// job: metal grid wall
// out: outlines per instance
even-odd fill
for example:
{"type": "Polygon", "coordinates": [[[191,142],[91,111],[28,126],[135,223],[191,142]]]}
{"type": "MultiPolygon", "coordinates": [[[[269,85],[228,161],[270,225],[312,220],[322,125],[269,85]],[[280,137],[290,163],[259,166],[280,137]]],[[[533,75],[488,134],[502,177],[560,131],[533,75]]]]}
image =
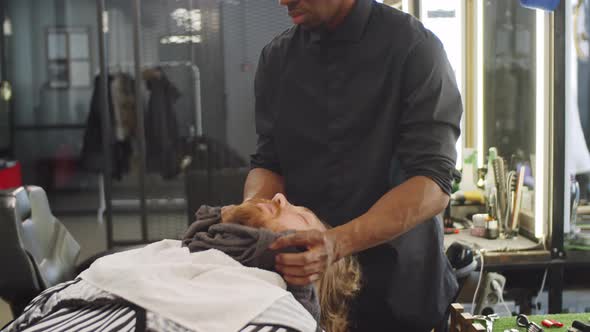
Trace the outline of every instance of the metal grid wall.
{"type": "Polygon", "coordinates": [[[225,76],[227,99],[227,111],[228,143],[238,151],[245,158],[254,151],[256,139],[254,128],[254,78],[259,55],[262,49],[272,38],[288,28],[290,24],[286,11],[274,0],[246,0],[242,1],[226,2],[222,5],[225,70],[225,76]]]}
{"type": "MultiPolygon", "coordinates": [[[[142,67],[165,61],[191,62],[198,66],[200,70],[204,136],[226,145],[245,159],[253,152],[255,146],[253,85],[256,66],[261,49],[276,35],[290,26],[286,13],[275,0],[166,0],[142,0],[141,5],[141,32],[140,55],[142,67]],[[198,42],[188,43],[164,43],[162,39],[171,36],[198,36],[198,42]],[[172,13],[190,13],[198,10],[198,16],[189,16],[188,28],[172,13]],[[191,24],[193,18],[201,19],[200,30],[191,24]]],[[[179,237],[186,226],[186,217],[180,217],[185,211],[178,202],[184,197],[182,173],[177,179],[164,181],[156,174],[147,174],[143,179],[140,173],[129,174],[122,182],[113,184],[113,196],[117,198],[138,197],[144,196],[152,203],[167,205],[166,213],[157,212],[148,203],[146,212],[141,211],[141,203],[137,213],[147,213],[148,240],[179,237]],[[170,211],[170,205],[178,206],[177,210],[170,211]],[[143,191],[140,183],[145,183],[143,191]]],[[[111,69],[119,69],[134,74],[133,25],[134,1],[105,0],[108,17],[106,40],[107,44],[107,60],[111,69]]],[[[180,68],[165,68],[166,74],[182,93],[181,99],[175,104],[180,136],[188,136],[190,125],[194,123],[193,83],[187,75],[188,70],[180,68]]],[[[128,213],[119,219],[127,221],[118,224],[116,216],[113,225],[115,242],[129,241],[130,227],[142,227],[139,215],[136,222],[128,222],[135,218],[128,213]]],[[[142,98],[147,99],[150,95],[145,90],[142,98]]]]}

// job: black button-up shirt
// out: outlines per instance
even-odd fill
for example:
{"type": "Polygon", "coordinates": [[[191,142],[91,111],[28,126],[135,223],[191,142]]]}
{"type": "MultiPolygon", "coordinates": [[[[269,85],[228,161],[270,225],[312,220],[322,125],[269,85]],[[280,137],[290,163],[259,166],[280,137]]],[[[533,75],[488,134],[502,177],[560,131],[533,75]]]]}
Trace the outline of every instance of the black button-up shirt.
{"type": "MultiPolygon", "coordinates": [[[[256,106],[257,150],[251,160],[252,167],[266,168],[284,176],[287,197],[292,203],[308,207],[330,225],[335,226],[345,223],[364,213],[382,196],[401,181],[416,176],[426,176],[438,184],[444,192],[450,193],[456,159],[455,145],[459,136],[462,105],[453,72],[440,41],[418,21],[409,15],[369,0],[357,0],[353,9],[341,25],[331,32],[310,31],[296,25],[278,36],[265,47],[261,54],[255,82],[256,106]]],[[[373,274],[379,274],[370,287],[384,288],[397,298],[406,294],[412,297],[429,290],[429,300],[420,300],[413,319],[424,321],[429,314],[435,319],[447,308],[443,304],[429,305],[422,302],[446,301],[456,288],[443,253],[440,225],[433,221],[420,226],[394,241],[391,245],[368,251],[365,255],[379,256],[373,274]],[[389,274],[384,272],[383,261],[396,258],[389,274]],[[411,277],[419,290],[401,280],[411,277]],[[399,285],[392,285],[397,277],[399,285]],[[432,278],[432,272],[441,275],[432,278]]],[[[369,269],[369,260],[360,257],[365,270],[369,269]]],[[[393,304],[398,313],[409,310],[393,304]]]]}

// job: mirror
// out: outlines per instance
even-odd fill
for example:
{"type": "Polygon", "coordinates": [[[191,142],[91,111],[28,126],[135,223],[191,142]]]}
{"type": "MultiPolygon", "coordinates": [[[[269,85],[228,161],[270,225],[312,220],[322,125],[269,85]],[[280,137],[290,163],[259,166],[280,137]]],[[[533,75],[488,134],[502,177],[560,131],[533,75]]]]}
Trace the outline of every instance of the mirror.
{"type": "Polygon", "coordinates": [[[534,165],[535,143],[536,81],[536,50],[535,46],[536,20],[535,11],[521,7],[518,1],[510,0],[496,0],[494,1],[485,1],[484,14],[484,83],[484,154],[492,146],[496,147],[499,153],[510,165],[511,170],[515,168],[518,161],[534,165]]]}

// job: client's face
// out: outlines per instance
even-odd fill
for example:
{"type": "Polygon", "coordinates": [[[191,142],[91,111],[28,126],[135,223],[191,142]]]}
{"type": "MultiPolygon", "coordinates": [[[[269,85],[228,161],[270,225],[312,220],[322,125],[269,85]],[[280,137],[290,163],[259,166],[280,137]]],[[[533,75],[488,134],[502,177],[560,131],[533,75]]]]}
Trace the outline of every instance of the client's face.
{"type": "Polygon", "coordinates": [[[238,223],[254,227],[261,227],[269,229],[276,232],[280,232],[288,230],[310,230],[315,229],[324,231],[326,228],[316,215],[308,209],[304,207],[292,205],[283,194],[276,194],[272,200],[254,200],[248,201],[237,206],[226,207],[222,213],[222,222],[238,223]]]}

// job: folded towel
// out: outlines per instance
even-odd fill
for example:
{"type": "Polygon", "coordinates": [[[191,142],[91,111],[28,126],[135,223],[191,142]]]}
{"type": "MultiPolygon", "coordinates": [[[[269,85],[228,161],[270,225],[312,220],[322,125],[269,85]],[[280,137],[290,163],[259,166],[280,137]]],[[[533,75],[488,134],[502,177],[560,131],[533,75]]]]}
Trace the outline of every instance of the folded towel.
{"type": "MultiPolygon", "coordinates": [[[[293,232],[275,233],[266,229],[259,229],[237,224],[221,223],[221,207],[201,206],[196,215],[196,221],[190,225],[181,242],[192,252],[198,252],[213,249],[220,250],[245,266],[258,268],[275,272],[275,256],[279,253],[301,251],[294,248],[290,248],[278,251],[267,249],[277,238],[293,232]]],[[[319,323],[320,315],[320,309],[318,297],[314,287],[310,285],[304,287],[288,286],[288,289],[294,296],[311,314],[319,323]]]]}

